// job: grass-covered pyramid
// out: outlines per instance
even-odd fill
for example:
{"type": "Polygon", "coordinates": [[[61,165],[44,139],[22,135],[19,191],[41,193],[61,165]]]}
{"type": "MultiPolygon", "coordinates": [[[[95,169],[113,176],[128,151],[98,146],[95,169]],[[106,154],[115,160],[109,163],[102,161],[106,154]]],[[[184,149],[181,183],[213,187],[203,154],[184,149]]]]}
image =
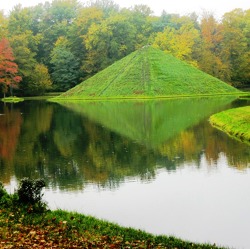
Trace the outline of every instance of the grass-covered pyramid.
{"type": "Polygon", "coordinates": [[[186,63],[172,56],[150,46],[145,47],[136,51],[116,62],[107,68],[56,98],[63,99],[68,98],[73,99],[106,98],[121,98],[126,97],[130,98],[149,97],[159,97],[185,95],[194,95],[232,93],[238,92],[238,90],[216,78],[209,75],[186,63]]]}

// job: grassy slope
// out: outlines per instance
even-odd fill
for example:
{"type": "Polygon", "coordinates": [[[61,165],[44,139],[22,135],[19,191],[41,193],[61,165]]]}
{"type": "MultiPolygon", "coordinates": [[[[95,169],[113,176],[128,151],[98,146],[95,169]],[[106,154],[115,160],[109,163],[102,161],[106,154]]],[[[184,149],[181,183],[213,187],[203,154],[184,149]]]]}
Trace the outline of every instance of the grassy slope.
{"type": "Polygon", "coordinates": [[[245,106],[247,107],[244,107],[232,109],[218,113],[212,116],[211,115],[210,121],[214,126],[225,132],[231,136],[246,143],[250,145],[250,106],[245,106]]]}
{"type": "Polygon", "coordinates": [[[124,228],[112,223],[97,219],[93,217],[87,216],[81,214],[63,211],[61,210],[51,211],[46,208],[46,204],[37,196],[42,193],[33,187],[34,181],[27,181],[13,194],[8,194],[0,181],[0,248],[58,248],[62,249],[71,248],[111,248],[115,249],[128,248],[156,248],[161,249],[165,248],[188,249],[217,249],[222,248],[215,245],[201,244],[184,241],[171,236],[154,236],[143,231],[130,228],[124,228]]]}
{"type": "Polygon", "coordinates": [[[154,97],[180,95],[191,95],[235,93],[239,92],[238,90],[219,80],[195,68],[184,62],[177,59],[171,55],[151,47],[146,47],[134,52],[113,64],[104,70],[68,91],[60,96],[59,98],[82,98],[84,99],[96,97],[154,97]]]}
{"type": "Polygon", "coordinates": [[[2,208],[0,204],[0,248],[58,248],[62,249],[71,248],[111,248],[115,249],[128,248],[149,248],[168,249],[172,248],[181,249],[221,249],[226,248],[214,245],[195,243],[181,240],[174,237],[162,236],[154,236],[148,233],[130,228],[124,228],[112,223],[96,219],[92,217],[75,213],[71,213],[59,210],[55,211],[49,211],[42,213],[33,213],[27,212],[30,208],[21,207],[7,208],[2,208]]]}

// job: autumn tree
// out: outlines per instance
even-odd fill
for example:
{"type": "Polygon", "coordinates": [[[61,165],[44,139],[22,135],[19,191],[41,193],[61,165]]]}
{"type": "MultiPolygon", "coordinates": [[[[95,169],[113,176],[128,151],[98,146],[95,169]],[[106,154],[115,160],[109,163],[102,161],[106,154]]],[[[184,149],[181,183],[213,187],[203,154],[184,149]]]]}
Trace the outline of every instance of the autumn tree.
{"type": "Polygon", "coordinates": [[[30,82],[28,86],[28,88],[25,92],[29,95],[42,95],[47,91],[51,89],[52,89],[52,82],[49,74],[48,69],[45,65],[41,64],[37,64],[34,69],[34,71],[30,78],[30,82]]]}
{"type": "Polygon", "coordinates": [[[198,63],[193,59],[192,55],[194,47],[199,36],[199,33],[194,24],[192,20],[188,17],[182,18],[177,18],[174,23],[172,20],[172,25],[165,28],[163,32],[158,32],[153,41],[153,46],[173,55],[179,59],[187,61],[195,66],[198,63]]]}
{"type": "Polygon", "coordinates": [[[199,68],[207,73],[212,75],[225,81],[230,81],[230,68],[226,59],[225,61],[225,56],[222,56],[222,50],[221,43],[223,39],[222,26],[215,18],[212,13],[208,12],[203,12],[200,25],[201,33],[201,40],[199,46],[199,51],[198,62],[199,68]]]}
{"type": "Polygon", "coordinates": [[[34,74],[37,64],[39,64],[37,55],[39,51],[42,35],[38,30],[37,18],[39,18],[39,13],[42,14],[38,10],[39,8],[32,7],[30,8],[23,8],[19,3],[10,13],[8,27],[10,39],[10,43],[13,49],[14,56],[19,68],[20,73],[22,77],[22,81],[19,86],[19,94],[26,95],[34,94],[35,95],[39,94],[40,94],[40,90],[35,94],[34,88],[34,74]]]}
{"type": "Polygon", "coordinates": [[[88,76],[88,72],[86,72],[85,67],[85,63],[87,56],[86,40],[85,38],[87,34],[89,29],[93,23],[98,24],[99,24],[103,21],[104,17],[104,12],[100,9],[96,7],[87,7],[79,10],[77,17],[70,27],[68,38],[70,49],[74,56],[79,59],[81,71],[80,69],[80,76],[82,80],[88,76]]]}
{"type": "Polygon", "coordinates": [[[229,12],[224,15],[222,21],[223,29],[222,31],[223,35],[223,39],[221,43],[223,55],[225,59],[229,65],[230,69],[230,80],[236,84],[240,82],[244,84],[250,84],[250,38],[250,32],[249,34],[250,26],[250,10],[244,11],[241,9],[236,9],[230,12],[229,12]]]}
{"type": "Polygon", "coordinates": [[[250,44],[249,32],[250,28],[250,10],[237,9],[225,14],[221,21],[216,20],[212,14],[205,11],[200,18],[194,13],[183,16],[176,14],[170,14],[163,10],[162,16],[153,16],[150,8],[146,5],[136,5],[129,8],[121,8],[112,0],[91,0],[83,4],[76,0],[53,0],[30,7],[23,7],[19,4],[15,6],[7,17],[0,11],[0,39],[8,37],[22,80],[19,86],[19,94],[31,94],[35,88],[33,79],[35,78],[33,74],[38,67],[42,65],[46,67],[51,78],[55,82],[53,90],[67,89],[98,72],[114,62],[145,45],[151,44],[160,49],[192,64],[204,71],[225,81],[235,84],[249,84],[250,72],[249,50],[250,44]],[[67,41],[67,47],[58,46],[57,42],[60,37],[64,37],[67,41]],[[59,79],[65,64],[70,68],[70,72],[63,72],[64,79],[59,79]]]}
{"type": "Polygon", "coordinates": [[[18,75],[18,66],[14,61],[14,57],[12,49],[10,46],[9,41],[5,38],[3,38],[0,42],[0,84],[2,84],[4,97],[7,92],[9,87],[10,89],[11,96],[13,94],[12,89],[17,87],[22,78],[18,75]]]}

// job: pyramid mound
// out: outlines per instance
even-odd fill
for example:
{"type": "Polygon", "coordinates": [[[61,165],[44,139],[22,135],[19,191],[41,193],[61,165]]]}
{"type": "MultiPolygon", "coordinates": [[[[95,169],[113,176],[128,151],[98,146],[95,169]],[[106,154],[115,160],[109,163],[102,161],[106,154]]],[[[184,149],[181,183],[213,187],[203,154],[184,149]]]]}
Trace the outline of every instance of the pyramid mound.
{"type": "Polygon", "coordinates": [[[146,46],[141,49],[134,52],[120,60],[73,88],[56,98],[59,99],[65,99],[113,98],[121,98],[126,97],[130,98],[147,97],[164,97],[176,95],[178,96],[193,95],[235,93],[239,92],[237,89],[214,77],[205,73],[190,65],[172,56],[150,46],[146,46]]]}

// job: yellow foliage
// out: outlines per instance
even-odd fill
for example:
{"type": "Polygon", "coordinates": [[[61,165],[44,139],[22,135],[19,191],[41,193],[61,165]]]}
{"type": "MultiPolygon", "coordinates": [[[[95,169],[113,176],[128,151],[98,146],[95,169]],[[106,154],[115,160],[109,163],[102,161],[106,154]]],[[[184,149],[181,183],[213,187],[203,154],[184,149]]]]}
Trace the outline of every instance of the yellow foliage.
{"type": "MultiPolygon", "coordinates": [[[[173,55],[178,58],[182,60],[193,61],[191,55],[192,55],[193,47],[195,43],[195,41],[199,36],[198,32],[191,23],[188,23],[183,25],[180,29],[170,28],[172,27],[166,27],[163,32],[159,32],[156,36],[153,43],[153,46],[173,55]]],[[[196,62],[194,62],[194,65],[196,65],[196,62]]]]}
{"type": "Polygon", "coordinates": [[[60,36],[55,43],[55,47],[61,46],[66,47],[68,46],[68,42],[67,38],[63,37],[65,36],[60,36]]]}
{"type": "Polygon", "coordinates": [[[7,36],[8,32],[7,27],[7,17],[6,19],[2,11],[0,11],[0,39],[1,39],[7,36]]]}

